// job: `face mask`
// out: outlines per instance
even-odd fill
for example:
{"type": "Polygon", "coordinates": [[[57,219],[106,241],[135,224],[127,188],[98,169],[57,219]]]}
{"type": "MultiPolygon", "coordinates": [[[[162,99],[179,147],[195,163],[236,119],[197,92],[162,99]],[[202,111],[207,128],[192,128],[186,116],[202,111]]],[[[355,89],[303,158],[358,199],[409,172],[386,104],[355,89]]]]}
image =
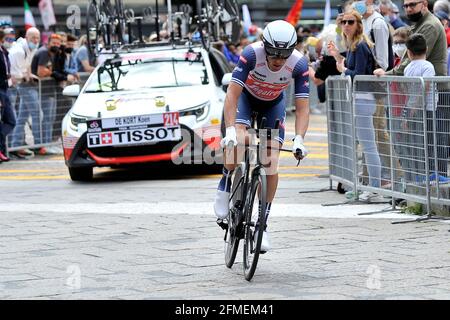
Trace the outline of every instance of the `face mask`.
{"type": "Polygon", "coordinates": [[[394,44],[393,46],[393,50],[396,55],[401,58],[405,52],[406,50],[406,45],[404,44],[394,44]]]}
{"type": "Polygon", "coordinates": [[[367,11],[367,6],[365,1],[358,1],[354,3],[353,2],[353,7],[362,17],[367,11]]]}
{"type": "Polygon", "coordinates": [[[390,23],[390,19],[391,20],[389,16],[387,14],[385,17],[384,15],[384,20],[388,23],[390,23]]]}
{"type": "Polygon", "coordinates": [[[28,46],[30,50],[33,50],[37,48],[37,45],[33,42],[28,42],[28,46]]]}
{"type": "Polygon", "coordinates": [[[412,22],[416,22],[420,20],[423,16],[422,12],[417,12],[419,13],[410,14],[412,15],[407,15],[407,18],[412,22]]]}
{"type": "Polygon", "coordinates": [[[10,49],[12,47],[12,43],[5,41],[3,44],[3,45],[6,49],[10,49]]]}
{"type": "Polygon", "coordinates": [[[57,53],[59,51],[59,47],[57,46],[51,46],[49,49],[49,51],[53,53],[57,53]]]}
{"type": "Polygon", "coordinates": [[[65,53],[70,54],[73,52],[73,48],[66,48],[64,49],[65,53]]]}

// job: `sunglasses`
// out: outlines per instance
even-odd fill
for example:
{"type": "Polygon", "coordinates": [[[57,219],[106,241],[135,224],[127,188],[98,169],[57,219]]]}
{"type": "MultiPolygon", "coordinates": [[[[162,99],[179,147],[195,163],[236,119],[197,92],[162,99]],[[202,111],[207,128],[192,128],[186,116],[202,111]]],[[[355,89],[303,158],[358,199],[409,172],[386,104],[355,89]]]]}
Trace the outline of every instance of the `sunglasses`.
{"type": "Polygon", "coordinates": [[[405,4],[401,6],[405,9],[409,8],[408,7],[412,9],[416,7],[419,3],[422,3],[422,1],[418,1],[420,2],[413,2],[406,4],[405,4]]]}
{"type": "Polygon", "coordinates": [[[343,25],[347,24],[351,26],[352,24],[353,26],[356,21],[357,20],[342,20],[341,23],[343,25]]]}
{"type": "Polygon", "coordinates": [[[290,49],[284,49],[268,47],[266,45],[265,49],[266,55],[269,57],[283,59],[287,59],[291,56],[293,51],[294,51],[294,48],[290,49]]]}

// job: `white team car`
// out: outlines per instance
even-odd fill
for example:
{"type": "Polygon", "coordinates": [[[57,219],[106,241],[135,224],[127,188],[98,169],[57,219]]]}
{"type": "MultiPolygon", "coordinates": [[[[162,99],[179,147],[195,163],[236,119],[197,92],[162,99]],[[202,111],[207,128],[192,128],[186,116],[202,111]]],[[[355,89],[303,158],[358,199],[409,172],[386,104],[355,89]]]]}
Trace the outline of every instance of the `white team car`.
{"type": "Polygon", "coordinates": [[[211,48],[209,52],[199,47],[164,45],[118,51],[117,55],[109,55],[92,73],[81,90],[78,85],[72,85],[65,88],[63,94],[78,98],[62,121],[62,138],[65,161],[68,167],[71,179],[75,181],[85,181],[93,179],[93,167],[113,166],[162,161],[172,161],[176,163],[212,163],[219,153],[223,126],[222,122],[225,87],[231,77],[231,69],[221,52],[211,48]]]}

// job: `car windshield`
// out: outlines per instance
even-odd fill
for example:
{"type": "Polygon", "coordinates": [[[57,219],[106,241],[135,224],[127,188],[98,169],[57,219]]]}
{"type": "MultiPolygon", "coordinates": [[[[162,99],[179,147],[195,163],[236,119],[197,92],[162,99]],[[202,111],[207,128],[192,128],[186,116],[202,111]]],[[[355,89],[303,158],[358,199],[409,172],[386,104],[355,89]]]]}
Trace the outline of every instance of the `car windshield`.
{"type": "Polygon", "coordinates": [[[106,68],[99,68],[96,75],[90,78],[86,88],[85,92],[90,93],[94,92],[123,91],[141,89],[161,88],[191,86],[205,85],[209,83],[206,68],[202,60],[193,61],[171,58],[162,59],[127,61],[123,61],[118,64],[108,64],[103,66],[106,68]]]}

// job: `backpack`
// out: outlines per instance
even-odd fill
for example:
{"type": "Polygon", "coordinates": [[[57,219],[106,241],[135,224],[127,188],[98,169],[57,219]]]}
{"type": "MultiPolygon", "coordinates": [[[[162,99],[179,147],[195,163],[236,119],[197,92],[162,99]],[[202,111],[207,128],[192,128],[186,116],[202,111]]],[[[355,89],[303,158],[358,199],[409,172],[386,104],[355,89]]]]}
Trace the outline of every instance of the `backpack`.
{"type": "MultiPolygon", "coordinates": [[[[394,67],[395,57],[392,46],[393,45],[393,41],[391,33],[389,30],[389,25],[388,27],[387,25],[389,34],[388,43],[388,66],[386,70],[387,71],[392,70],[394,67]]],[[[371,40],[375,45],[375,40],[374,33],[373,24],[377,18],[383,20],[383,22],[387,24],[385,20],[380,17],[376,17],[372,22],[372,27],[370,33],[371,40]]]]}

